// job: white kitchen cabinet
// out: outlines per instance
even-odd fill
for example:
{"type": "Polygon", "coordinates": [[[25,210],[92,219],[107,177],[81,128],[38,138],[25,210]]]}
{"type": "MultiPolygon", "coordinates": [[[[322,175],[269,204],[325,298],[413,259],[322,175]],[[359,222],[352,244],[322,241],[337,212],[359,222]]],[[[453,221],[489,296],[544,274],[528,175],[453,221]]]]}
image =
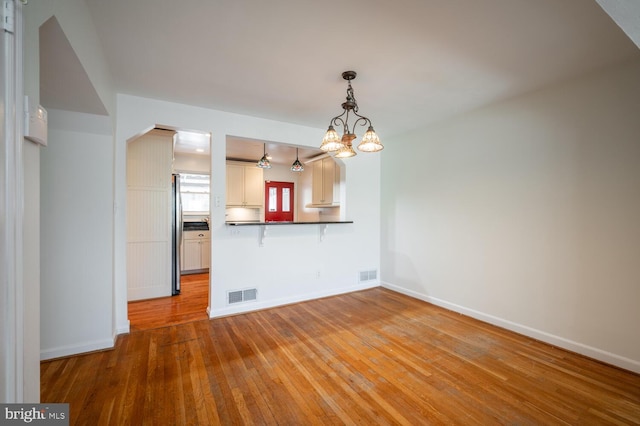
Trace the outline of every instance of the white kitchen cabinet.
{"type": "Polygon", "coordinates": [[[181,263],[182,267],[181,271],[184,273],[195,272],[200,272],[204,270],[208,270],[210,266],[210,231],[185,231],[183,234],[182,261],[181,263]]]}
{"type": "Polygon", "coordinates": [[[201,240],[200,249],[201,269],[210,269],[211,252],[211,248],[210,239],[208,238],[205,240],[201,240]]]}
{"type": "Polygon", "coordinates": [[[334,207],[339,205],[339,169],[332,157],[327,157],[320,160],[313,162],[312,173],[312,202],[311,206],[321,207],[326,206],[334,207]]]}
{"type": "Polygon", "coordinates": [[[262,208],[264,200],[264,184],[263,169],[256,167],[255,163],[231,162],[227,162],[226,169],[226,191],[227,189],[226,204],[227,207],[243,207],[262,208]]]}

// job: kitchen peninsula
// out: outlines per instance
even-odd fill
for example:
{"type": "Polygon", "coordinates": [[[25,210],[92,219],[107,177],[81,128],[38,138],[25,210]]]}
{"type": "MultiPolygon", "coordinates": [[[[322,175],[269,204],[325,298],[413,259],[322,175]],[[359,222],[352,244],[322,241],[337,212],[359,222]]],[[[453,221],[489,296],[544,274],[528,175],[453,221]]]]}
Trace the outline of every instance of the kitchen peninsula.
{"type": "Polygon", "coordinates": [[[281,222],[277,221],[269,222],[255,222],[229,221],[224,223],[229,226],[249,226],[286,225],[306,225],[310,224],[315,225],[341,224],[349,224],[354,222],[352,221],[305,221],[281,222]]]}
{"type": "Polygon", "coordinates": [[[259,231],[258,235],[259,239],[258,243],[261,248],[266,237],[268,227],[274,225],[280,226],[293,225],[319,225],[319,241],[323,241],[327,231],[328,225],[337,224],[353,224],[353,221],[295,221],[293,222],[225,222],[227,226],[258,226],[259,231]]]}

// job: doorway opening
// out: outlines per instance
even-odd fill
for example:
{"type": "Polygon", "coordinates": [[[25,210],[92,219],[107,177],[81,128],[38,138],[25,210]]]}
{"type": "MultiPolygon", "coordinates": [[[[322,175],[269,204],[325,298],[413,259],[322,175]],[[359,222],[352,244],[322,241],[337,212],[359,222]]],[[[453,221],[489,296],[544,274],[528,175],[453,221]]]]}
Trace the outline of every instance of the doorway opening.
{"type": "Polygon", "coordinates": [[[131,331],[156,328],[208,318],[210,279],[209,275],[210,255],[209,225],[210,213],[209,203],[210,149],[210,134],[159,126],[127,142],[127,265],[128,317],[131,331]],[[201,236],[197,240],[191,241],[194,232],[201,236]],[[148,146],[140,153],[141,146],[148,146]],[[141,183],[135,181],[137,175],[141,183]]]}

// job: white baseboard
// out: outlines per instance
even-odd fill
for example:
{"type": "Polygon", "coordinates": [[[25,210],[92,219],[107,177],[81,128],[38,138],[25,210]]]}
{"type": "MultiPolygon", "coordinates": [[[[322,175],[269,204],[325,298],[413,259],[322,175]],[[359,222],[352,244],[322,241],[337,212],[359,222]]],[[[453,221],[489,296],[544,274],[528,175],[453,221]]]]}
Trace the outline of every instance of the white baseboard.
{"type": "Polygon", "coordinates": [[[241,303],[236,304],[222,308],[214,309],[209,308],[209,317],[214,318],[221,317],[265,309],[322,298],[342,294],[363,290],[380,286],[380,283],[376,281],[371,281],[353,286],[345,287],[328,291],[318,292],[301,296],[296,296],[285,298],[251,302],[241,303]]]}
{"type": "Polygon", "coordinates": [[[640,374],[640,361],[631,359],[593,347],[539,330],[530,327],[497,317],[436,298],[397,286],[383,281],[381,285],[386,288],[433,304],[500,327],[573,352],[640,374]]]}
{"type": "Polygon", "coordinates": [[[63,346],[47,349],[41,349],[40,354],[40,361],[45,360],[80,354],[83,353],[107,349],[112,349],[115,345],[115,341],[116,337],[115,336],[111,339],[105,339],[87,342],[83,342],[78,344],[63,346]]]}
{"type": "Polygon", "coordinates": [[[114,342],[118,334],[128,334],[130,331],[130,322],[127,318],[126,325],[116,328],[116,336],[114,336],[114,342]]]}

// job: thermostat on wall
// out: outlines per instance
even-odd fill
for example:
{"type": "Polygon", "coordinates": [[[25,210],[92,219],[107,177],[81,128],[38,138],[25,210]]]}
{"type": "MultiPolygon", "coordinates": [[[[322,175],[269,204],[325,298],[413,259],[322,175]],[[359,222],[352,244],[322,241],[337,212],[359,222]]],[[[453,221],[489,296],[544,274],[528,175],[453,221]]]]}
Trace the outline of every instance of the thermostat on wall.
{"type": "Polygon", "coordinates": [[[24,106],[24,111],[25,115],[24,120],[24,137],[31,141],[47,147],[47,112],[41,105],[33,106],[30,105],[29,98],[25,95],[24,106]]]}

